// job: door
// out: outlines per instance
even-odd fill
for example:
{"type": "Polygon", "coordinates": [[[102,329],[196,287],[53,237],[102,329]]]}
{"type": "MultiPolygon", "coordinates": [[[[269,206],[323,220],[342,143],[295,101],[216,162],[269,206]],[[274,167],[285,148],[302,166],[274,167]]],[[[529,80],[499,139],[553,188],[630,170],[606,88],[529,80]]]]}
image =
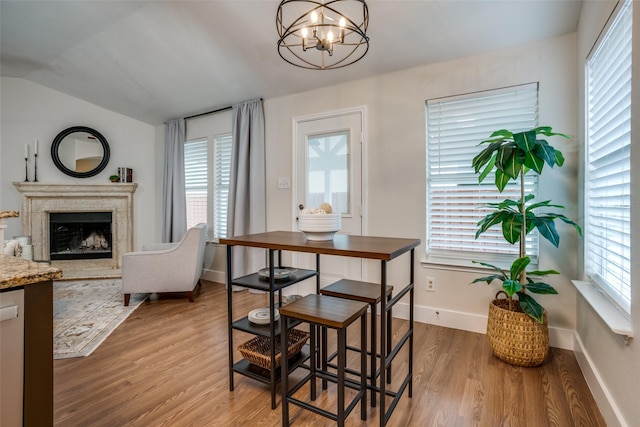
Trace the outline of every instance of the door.
{"type": "MultiPolygon", "coordinates": [[[[334,212],[340,212],[342,219],[342,228],[340,234],[363,235],[363,139],[363,131],[364,110],[355,110],[318,117],[299,119],[295,120],[295,177],[294,208],[296,212],[303,208],[319,207],[323,203],[331,203],[334,212]]],[[[362,261],[357,258],[330,256],[321,256],[321,287],[343,278],[362,280],[362,261]]],[[[297,254],[294,265],[303,268],[315,269],[315,254],[297,254]]],[[[306,281],[297,292],[303,295],[316,291],[314,281],[306,281]]],[[[293,228],[297,230],[297,223],[293,228]]]]}

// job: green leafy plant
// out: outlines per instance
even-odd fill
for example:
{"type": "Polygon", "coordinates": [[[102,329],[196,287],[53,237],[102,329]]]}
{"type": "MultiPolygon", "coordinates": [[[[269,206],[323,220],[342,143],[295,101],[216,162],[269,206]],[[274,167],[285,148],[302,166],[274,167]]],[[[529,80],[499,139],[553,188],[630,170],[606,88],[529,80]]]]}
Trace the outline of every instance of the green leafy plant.
{"type": "Polygon", "coordinates": [[[117,175],[111,175],[109,178],[110,181],[113,182],[119,182],[120,180],[119,176],[117,175]]]}
{"type": "Polygon", "coordinates": [[[538,139],[539,134],[546,137],[559,136],[569,139],[567,135],[553,132],[551,127],[538,127],[532,130],[516,133],[503,129],[495,132],[489,138],[478,145],[487,145],[473,160],[472,165],[481,183],[494,170],[496,186],[501,193],[510,181],[520,181],[520,199],[516,200],[507,199],[499,203],[490,203],[485,206],[494,209],[479,222],[476,238],[493,226],[501,225],[503,237],[511,244],[519,243],[519,256],[512,264],[508,272],[496,266],[482,262],[473,261],[494,270],[495,274],[475,279],[472,283],[485,282],[490,285],[494,280],[502,281],[502,288],[508,296],[510,304],[516,304],[512,297],[517,294],[519,307],[525,313],[539,322],[543,322],[544,308],[526,292],[540,294],[557,294],[557,290],[547,283],[531,279],[560,273],[554,270],[527,272],[526,268],[532,260],[526,255],[525,236],[536,228],[541,235],[555,246],[559,247],[560,237],[555,225],[555,219],[572,225],[581,236],[582,231],[578,224],[564,215],[556,213],[538,213],[537,210],[543,208],[564,208],[563,206],[552,204],[550,200],[533,203],[535,196],[525,194],[524,176],[530,172],[541,174],[545,165],[561,167],[564,163],[564,158],[561,152],[553,147],[545,139],[538,139]]]}

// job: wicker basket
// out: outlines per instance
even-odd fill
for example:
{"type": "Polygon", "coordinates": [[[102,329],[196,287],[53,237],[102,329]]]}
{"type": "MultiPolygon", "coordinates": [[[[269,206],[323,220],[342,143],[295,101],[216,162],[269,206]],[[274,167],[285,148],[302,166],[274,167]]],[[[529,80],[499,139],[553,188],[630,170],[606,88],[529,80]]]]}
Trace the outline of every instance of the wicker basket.
{"type": "MultiPolygon", "coordinates": [[[[268,370],[271,370],[270,351],[270,337],[258,336],[238,346],[238,349],[245,359],[246,359],[252,364],[268,370]]],[[[309,337],[309,333],[291,328],[288,335],[288,359],[290,359],[299,353],[309,337]]],[[[276,349],[275,362],[276,369],[281,365],[281,346],[280,335],[275,340],[276,349]]]]}
{"type": "Polygon", "coordinates": [[[544,361],[549,351],[549,345],[547,315],[545,310],[543,316],[543,323],[539,323],[521,310],[518,301],[513,299],[509,308],[509,298],[499,298],[500,293],[507,294],[500,290],[490,305],[487,326],[487,337],[494,354],[499,359],[514,365],[526,367],[538,366],[544,361]]]}

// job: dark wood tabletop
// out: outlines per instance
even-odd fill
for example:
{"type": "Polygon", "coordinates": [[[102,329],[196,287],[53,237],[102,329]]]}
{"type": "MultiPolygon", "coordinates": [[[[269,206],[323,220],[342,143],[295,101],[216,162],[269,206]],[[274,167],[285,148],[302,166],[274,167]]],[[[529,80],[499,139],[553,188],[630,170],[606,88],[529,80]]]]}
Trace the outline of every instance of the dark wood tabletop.
{"type": "Polygon", "coordinates": [[[260,248],[291,251],[355,257],[369,259],[390,260],[420,245],[420,239],[379,237],[369,236],[353,236],[341,234],[336,234],[332,240],[326,241],[308,241],[303,232],[277,231],[268,232],[219,239],[221,244],[236,245],[260,248]]]}

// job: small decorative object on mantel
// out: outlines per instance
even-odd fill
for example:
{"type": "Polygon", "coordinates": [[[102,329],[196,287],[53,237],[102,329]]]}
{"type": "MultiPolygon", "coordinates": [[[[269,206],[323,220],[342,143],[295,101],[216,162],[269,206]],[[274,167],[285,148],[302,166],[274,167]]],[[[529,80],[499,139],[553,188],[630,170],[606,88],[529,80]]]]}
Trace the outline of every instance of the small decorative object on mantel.
{"type": "Polygon", "coordinates": [[[111,175],[109,178],[110,181],[114,183],[116,183],[120,181],[120,177],[117,175],[111,175]]]}
{"type": "Polygon", "coordinates": [[[33,182],[38,182],[37,175],[37,167],[38,149],[39,143],[38,139],[35,140],[34,159],[34,178],[33,182]]]}
{"type": "Polygon", "coordinates": [[[119,181],[125,183],[129,183],[133,182],[133,171],[131,168],[125,167],[118,167],[118,171],[119,181]]]}
{"type": "Polygon", "coordinates": [[[307,240],[312,241],[327,241],[332,240],[336,232],[340,231],[341,227],[341,213],[333,213],[333,209],[329,203],[322,203],[319,208],[302,209],[298,216],[298,229],[304,233],[307,240]]]}
{"type": "Polygon", "coordinates": [[[30,182],[28,178],[28,164],[29,148],[28,144],[25,144],[24,150],[25,168],[25,178],[24,182],[30,182]]]}
{"type": "Polygon", "coordinates": [[[537,229],[540,235],[558,248],[560,236],[555,226],[556,219],[573,226],[581,236],[581,228],[571,219],[561,214],[545,211],[538,214],[537,209],[560,208],[564,206],[552,204],[550,200],[534,202],[535,194],[525,194],[524,176],[528,171],[541,175],[545,163],[550,167],[563,166],[564,158],[561,152],[553,147],[545,139],[537,139],[539,135],[549,137],[556,136],[570,138],[563,134],[553,132],[551,127],[539,127],[528,131],[515,133],[504,129],[496,131],[486,140],[479,143],[487,145],[473,160],[472,165],[481,182],[493,172],[497,189],[502,192],[511,180],[519,182],[520,200],[507,199],[498,203],[486,203],[493,210],[478,223],[479,229],[476,234],[476,238],[493,226],[501,224],[504,239],[511,244],[519,243],[519,255],[507,270],[484,262],[475,262],[493,270],[491,275],[475,279],[472,283],[483,282],[490,284],[495,280],[501,282],[502,288],[490,305],[487,328],[487,338],[495,356],[508,363],[519,366],[539,366],[545,359],[549,350],[547,312],[530,294],[557,294],[556,289],[538,278],[553,274],[560,274],[556,270],[534,271],[526,270],[531,261],[526,252],[526,235],[537,229]],[[503,293],[507,298],[498,298],[503,293]]]}

